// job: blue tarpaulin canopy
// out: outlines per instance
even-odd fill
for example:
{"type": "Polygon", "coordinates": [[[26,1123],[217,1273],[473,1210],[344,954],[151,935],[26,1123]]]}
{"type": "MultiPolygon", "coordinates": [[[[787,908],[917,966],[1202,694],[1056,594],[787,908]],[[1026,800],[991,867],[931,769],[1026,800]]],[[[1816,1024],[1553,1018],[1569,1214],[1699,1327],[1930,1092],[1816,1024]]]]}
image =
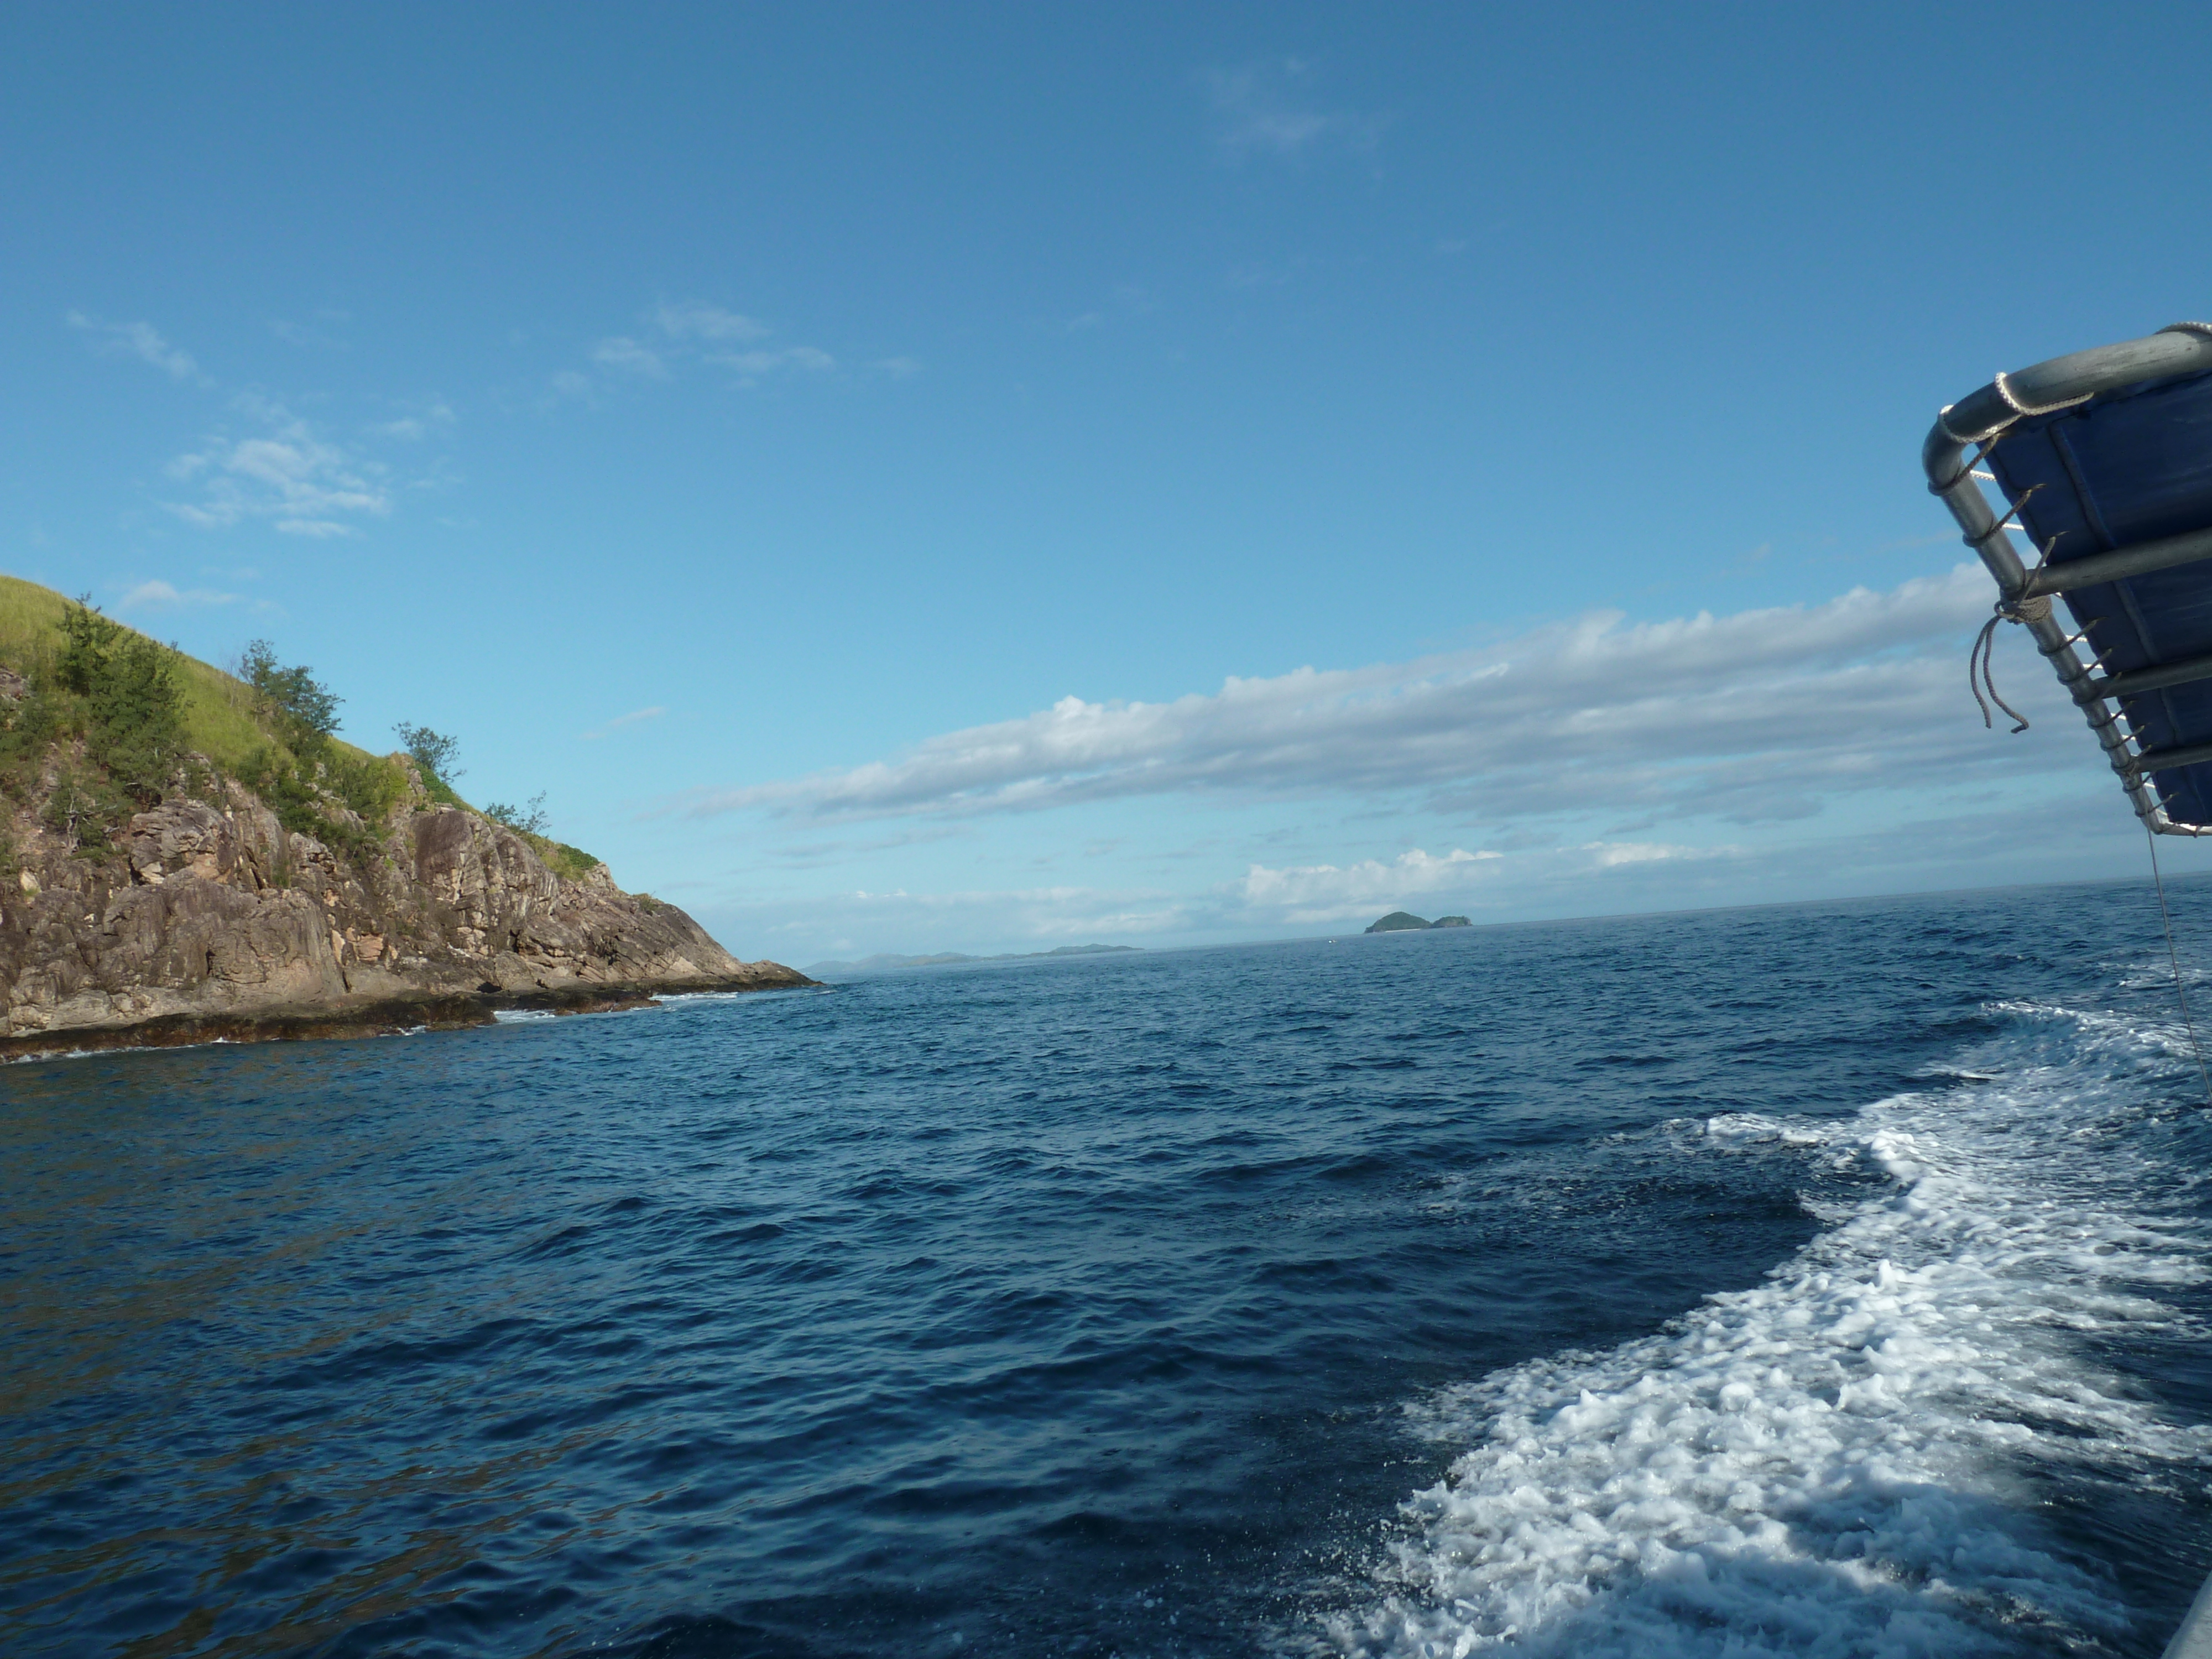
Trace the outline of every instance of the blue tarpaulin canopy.
{"type": "Polygon", "coordinates": [[[2004,376],[1942,412],[1923,452],[1932,489],[1944,499],[1998,582],[1997,615],[2026,625],[2087,718],[2145,823],[2160,833],[2212,834],[2212,327],[2191,323],[2142,340],[2075,355],[2004,376]],[[1990,469],[2033,549],[2027,565],[1972,475],[1977,463],[1990,469]],[[2072,613],[2072,630],[2053,611],[2054,599],[2072,613]]]}
{"type": "MultiPolygon", "coordinates": [[[[2051,414],[2027,418],[2002,434],[1987,462],[2033,543],[2056,567],[2133,544],[2212,526],[2212,376],[2197,376],[2124,392],[2051,414]]],[[[2112,675],[2212,656],[2212,563],[2178,566],[2069,592],[2063,598],[2100,666],[2112,675]]],[[[2212,742],[2212,679],[2142,691],[2118,700],[2131,726],[2156,752],[2212,742]]],[[[2212,824],[2212,760],[2151,775],[2169,817],[2194,824],[2212,824]]]]}

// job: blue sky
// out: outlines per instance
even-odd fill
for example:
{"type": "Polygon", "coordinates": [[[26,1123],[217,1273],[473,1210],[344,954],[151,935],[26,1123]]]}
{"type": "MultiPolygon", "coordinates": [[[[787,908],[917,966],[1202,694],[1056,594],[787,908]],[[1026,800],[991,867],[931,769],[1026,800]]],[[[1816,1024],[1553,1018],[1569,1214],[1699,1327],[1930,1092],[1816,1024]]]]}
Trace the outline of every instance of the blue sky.
{"type": "Polygon", "coordinates": [[[2212,226],[2186,202],[2212,124],[2200,87],[2212,22],[2175,8],[1250,6],[599,8],[19,8],[1,71],[0,568],[76,593],[212,659],[264,635],[342,693],[347,736],[380,748],[402,719],[458,734],[471,799],[546,797],[558,832],[694,912],[745,957],[1200,940],[1331,931],[1396,907],[1501,919],[2134,872],[2143,848],[2118,793],[2021,638],[1999,641],[1999,678],[2040,716],[2026,737],[1984,733],[1965,689],[1965,648],[1988,595],[1915,475],[1931,412],[2005,368],[2212,312],[2212,226]]]}

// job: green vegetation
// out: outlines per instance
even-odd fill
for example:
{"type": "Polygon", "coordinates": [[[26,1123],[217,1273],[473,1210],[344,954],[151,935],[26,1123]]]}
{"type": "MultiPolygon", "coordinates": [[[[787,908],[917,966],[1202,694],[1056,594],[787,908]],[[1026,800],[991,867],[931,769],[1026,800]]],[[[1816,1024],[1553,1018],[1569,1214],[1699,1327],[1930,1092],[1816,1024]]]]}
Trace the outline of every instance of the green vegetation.
{"type": "MultiPolygon", "coordinates": [[[[580,879],[600,862],[596,857],[568,844],[551,839],[544,833],[550,821],[544,809],[545,795],[541,792],[522,809],[504,802],[492,802],[482,810],[483,817],[519,834],[554,872],[568,879],[580,879]]],[[[452,764],[459,747],[457,739],[422,726],[402,723],[395,728],[410,756],[415,760],[432,798],[456,805],[463,804],[453,789],[450,780],[463,774],[452,764]]]]}
{"type": "Polygon", "coordinates": [[[451,764],[458,746],[458,738],[439,733],[426,726],[402,722],[393,727],[406,753],[413,758],[430,797],[446,805],[462,806],[465,805],[454,788],[453,781],[464,774],[451,764]]]}
{"type": "Polygon", "coordinates": [[[58,721],[52,701],[31,686],[21,696],[0,700],[0,793],[22,797],[27,794],[58,732],[58,721]]]}
{"type": "Polygon", "coordinates": [[[108,855],[112,832],[137,811],[158,800],[182,771],[185,725],[179,653],[116,623],[85,605],[60,600],[53,627],[0,702],[0,787],[20,794],[41,780],[46,760],[57,743],[73,739],[72,756],[81,748],[82,764],[72,760],[59,768],[44,809],[44,821],[73,851],[94,859],[108,855]]]}
{"type": "MultiPolygon", "coordinates": [[[[234,773],[266,738],[254,717],[252,690],[222,670],[172,651],[170,654],[184,748],[208,757],[219,769],[234,773]]],[[[18,579],[0,575],[0,661],[42,687],[52,683],[63,641],[63,621],[72,604],[60,593],[18,579]]],[[[122,630],[133,638],[144,638],[128,629],[122,630]]]]}
{"type": "Polygon", "coordinates": [[[1425,919],[1404,911],[1395,911],[1376,921],[1364,931],[1372,933],[1426,929],[1431,924],[1425,919]]]}
{"type": "MultiPolygon", "coordinates": [[[[581,879],[602,861],[594,856],[575,847],[535,834],[526,834],[525,838],[546,865],[556,874],[571,880],[581,879]]],[[[658,906],[656,901],[647,908],[658,906]]]]}
{"type": "MultiPolygon", "coordinates": [[[[434,801],[466,808],[455,787],[457,738],[405,723],[397,728],[409,759],[374,756],[337,738],[339,698],[304,665],[284,665],[269,641],[252,641],[228,674],[102,615],[97,608],[16,578],[0,576],[0,794],[22,802],[40,793],[52,769],[40,817],[80,858],[112,856],[113,834],[136,812],[175,792],[202,793],[229,775],[259,793],[286,828],[360,857],[372,854],[389,812],[407,794],[411,769],[434,801]]],[[[586,875],[599,861],[582,850],[549,838],[542,793],[522,810],[496,803],[488,816],[520,832],[554,872],[571,879],[586,875]]],[[[6,803],[0,800],[0,866],[13,867],[19,852],[5,829],[6,803]]]]}
{"type": "Polygon", "coordinates": [[[506,803],[495,802],[488,805],[483,811],[486,817],[524,835],[542,836],[548,825],[548,817],[544,809],[545,796],[542,792],[530,801],[526,811],[506,803]]]}
{"type": "Polygon", "coordinates": [[[125,628],[81,602],[64,610],[53,678],[58,689],[80,699],[80,723],[88,757],[102,769],[112,783],[143,805],[157,800],[183,752],[184,722],[175,662],[179,654],[125,628]]]}
{"type": "Polygon", "coordinates": [[[550,821],[544,809],[545,795],[541,792],[522,809],[503,802],[493,802],[483,809],[484,817],[520,834],[553,871],[568,879],[580,879],[600,862],[595,857],[572,846],[551,839],[544,833],[550,821]]]}
{"type": "Polygon", "coordinates": [[[360,853],[378,841],[376,829],[405,791],[404,772],[392,759],[371,757],[336,742],[339,699],[304,665],[284,665],[265,639],[251,641],[240,656],[239,678],[252,692],[254,712],[270,738],[250,755],[240,775],[270,806],[286,828],[360,853]],[[359,825],[326,808],[332,796],[360,820],[359,825]]]}
{"type": "Polygon", "coordinates": [[[1397,932],[1468,927],[1472,925],[1469,918],[1463,915],[1446,915],[1432,922],[1407,912],[1396,911],[1380,919],[1364,930],[1369,934],[1397,932]]]}
{"type": "Polygon", "coordinates": [[[255,639],[240,655],[240,677],[254,690],[260,713],[296,756],[321,755],[339,726],[336,711],[341,700],[313,678],[311,670],[303,665],[284,667],[279,661],[270,641],[255,639]]]}

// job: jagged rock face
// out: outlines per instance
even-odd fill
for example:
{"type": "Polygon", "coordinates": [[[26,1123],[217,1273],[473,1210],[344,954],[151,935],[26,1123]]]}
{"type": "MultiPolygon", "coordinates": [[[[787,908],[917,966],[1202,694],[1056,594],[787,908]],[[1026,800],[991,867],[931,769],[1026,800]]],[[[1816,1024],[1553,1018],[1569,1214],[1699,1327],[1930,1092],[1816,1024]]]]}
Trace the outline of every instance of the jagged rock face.
{"type": "Polygon", "coordinates": [[[738,961],[678,908],[618,890],[604,864],[576,881],[550,870],[524,837],[468,811],[435,805],[416,792],[349,855],[286,830],[250,790],[225,782],[214,799],[177,797],[133,817],[114,855],[95,860],[72,856],[27,812],[15,817],[20,868],[0,890],[0,1038],[112,1029],[175,1017],[251,1018],[343,1011],[424,994],[621,992],[809,984],[780,964],[738,961]]]}

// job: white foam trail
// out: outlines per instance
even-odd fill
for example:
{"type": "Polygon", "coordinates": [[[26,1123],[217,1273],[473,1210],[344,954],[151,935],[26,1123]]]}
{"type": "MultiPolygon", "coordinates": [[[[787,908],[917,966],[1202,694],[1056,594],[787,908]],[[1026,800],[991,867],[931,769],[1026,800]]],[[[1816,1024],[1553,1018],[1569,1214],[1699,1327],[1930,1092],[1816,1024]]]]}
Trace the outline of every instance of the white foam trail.
{"type": "Polygon", "coordinates": [[[2083,1334],[2173,1323],[2156,1290],[2204,1273],[2209,1240],[2179,1206],[2154,1206],[2191,1176],[2160,1157],[2147,1073],[2171,1072],[2171,1040],[2113,1018],[2012,1006],[2025,1029],[1964,1086],[1897,1097],[1832,1126],[1730,1115],[1705,1126],[1716,1154],[1775,1141],[1826,1140],[1840,1163],[1881,1171],[1883,1185],[1755,1289],[1713,1297],[1664,1332],[1598,1355],[1556,1355],[1445,1393],[1419,1412],[1428,1432],[1477,1443],[1411,1504],[1377,1602],[1327,1621],[1328,1645],[1357,1656],[1462,1656],[1489,1650],[1583,1656],[1911,1656],[2096,1649],[2129,1626],[2112,1584],[2064,1554],[2035,1516],[2043,1491],[2073,1471],[2196,1486],[2212,1461],[2212,1429],[2169,1423],[2083,1357],[2083,1334]]]}

